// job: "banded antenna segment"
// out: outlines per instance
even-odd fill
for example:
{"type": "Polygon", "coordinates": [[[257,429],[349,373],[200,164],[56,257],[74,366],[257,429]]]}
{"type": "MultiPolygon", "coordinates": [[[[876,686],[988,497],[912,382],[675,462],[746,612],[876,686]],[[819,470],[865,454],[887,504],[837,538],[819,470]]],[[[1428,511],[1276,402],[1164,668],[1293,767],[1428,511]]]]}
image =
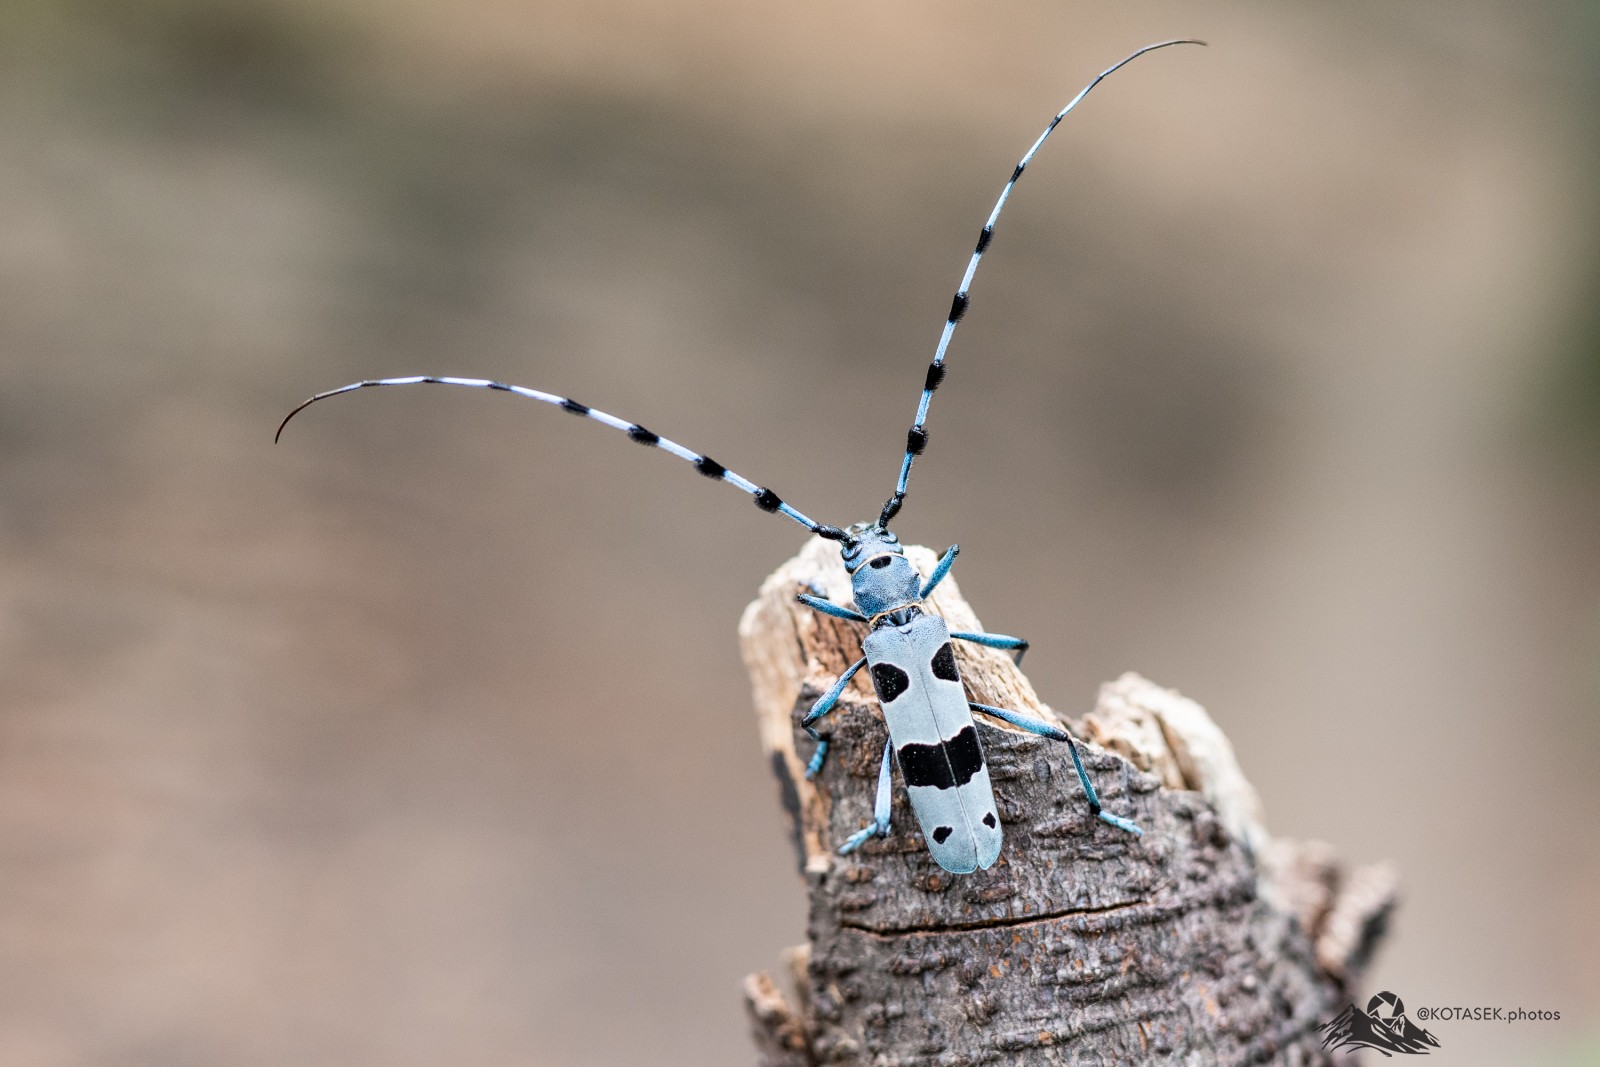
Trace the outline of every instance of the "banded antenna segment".
{"type": "Polygon", "coordinates": [[[320,400],[369,387],[426,384],[450,385],[507,392],[548,404],[623,432],[635,443],[663,450],[691,464],[703,476],[726,483],[751,496],[762,511],[786,515],[820,537],[844,541],[848,535],[841,529],[816,522],[794,508],[769,489],[752,482],[709,457],[659,435],[638,424],[625,420],[565,397],[525,387],[484,379],[420,375],[414,376],[360,381],[312,396],[290,411],[280,424],[274,438],[276,442],[291,419],[302,410],[320,400]]]}
{"type": "Polygon", "coordinates": [[[1045,141],[1066,116],[1105,78],[1133,60],[1146,53],[1180,44],[1205,45],[1203,41],[1188,39],[1166,41],[1142,47],[1096,76],[1063,108],[1058,112],[1017,164],[986,221],[957,290],[925,380],[914,423],[908,433],[906,448],[894,495],[885,503],[878,522],[878,527],[885,527],[899,511],[906,495],[910,471],[915,457],[925,450],[928,439],[925,424],[932,396],[946,374],[944,361],[954,330],[970,305],[969,292],[976,270],[993,237],[994,229],[1002,210],[1021,175],[1045,141]]]}

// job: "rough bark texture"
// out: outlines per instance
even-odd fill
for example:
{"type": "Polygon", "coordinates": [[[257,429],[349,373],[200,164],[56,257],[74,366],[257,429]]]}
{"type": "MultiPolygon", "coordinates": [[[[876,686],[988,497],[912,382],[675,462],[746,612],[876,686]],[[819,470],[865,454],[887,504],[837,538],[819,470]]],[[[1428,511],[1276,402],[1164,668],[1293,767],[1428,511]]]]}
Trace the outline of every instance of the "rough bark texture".
{"type": "MultiPolygon", "coordinates": [[[[1396,876],[1384,866],[1344,874],[1328,847],[1269,839],[1256,794],[1237,766],[1229,743],[1199,705],[1130,673],[1103,687],[1097,707],[1074,730],[1089,741],[1083,759],[1108,809],[1135,818],[1147,832],[1139,840],[1090,818],[1065,746],[996,725],[981,728],[1007,840],[997,866],[968,876],[950,875],[928,856],[896,774],[892,835],[843,858],[833,849],[869,820],[885,726],[862,671],[831,717],[834,747],[818,781],[802,777],[811,744],[797,723],[808,707],[859,653],[862,626],[820,616],[795,602],[794,592],[814,580],[838,603],[849,603],[849,583],[832,545],[816,539],[766,581],[740,624],[764,745],[779,782],[810,900],[809,943],[788,953],[789,996],[766,974],[751,975],[745,990],[762,1065],[773,1067],[930,1065],[1325,1062],[1314,1028],[1333,1016],[1374,948],[1395,900],[1396,876]]],[[[957,642],[958,665],[973,699],[1058,721],[1006,655],[957,642]]],[[[982,629],[949,577],[931,603],[957,629],[982,629]]],[[[915,546],[907,554],[926,575],[935,555],[915,546]]]]}

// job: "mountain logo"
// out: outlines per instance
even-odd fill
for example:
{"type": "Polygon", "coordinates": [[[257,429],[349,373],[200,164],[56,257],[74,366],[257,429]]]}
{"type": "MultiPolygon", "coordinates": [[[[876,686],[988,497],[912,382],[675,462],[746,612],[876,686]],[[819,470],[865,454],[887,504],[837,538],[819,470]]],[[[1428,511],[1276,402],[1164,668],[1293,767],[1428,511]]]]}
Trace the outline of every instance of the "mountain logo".
{"type": "Polygon", "coordinates": [[[1407,1018],[1403,1001],[1395,993],[1383,991],[1370,998],[1364,1011],[1352,1004],[1330,1021],[1319,1028],[1324,1049],[1335,1050],[1342,1048],[1372,1048],[1388,1056],[1394,1053],[1427,1055],[1429,1049],[1440,1047],[1438,1040],[1427,1030],[1415,1025],[1407,1018]]]}

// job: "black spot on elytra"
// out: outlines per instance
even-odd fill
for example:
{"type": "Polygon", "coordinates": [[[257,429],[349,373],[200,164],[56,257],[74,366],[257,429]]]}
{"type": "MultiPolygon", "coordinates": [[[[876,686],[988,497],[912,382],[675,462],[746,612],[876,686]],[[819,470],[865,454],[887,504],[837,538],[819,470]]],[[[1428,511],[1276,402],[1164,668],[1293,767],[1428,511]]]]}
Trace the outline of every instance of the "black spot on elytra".
{"type": "Polygon", "coordinates": [[[933,830],[932,836],[935,842],[942,845],[953,833],[953,828],[949,826],[939,826],[933,830]]]}
{"type": "Polygon", "coordinates": [[[969,725],[944,744],[957,785],[965,785],[980,770],[984,768],[984,757],[975,727],[969,725]]]}
{"type": "Polygon", "coordinates": [[[900,668],[890,663],[878,663],[871,666],[871,673],[875,688],[880,701],[886,704],[892,702],[909,688],[910,680],[908,674],[900,668]]]}
{"type": "Polygon", "coordinates": [[[569,398],[564,398],[561,403],[561,406],[564,410],[577,415],[586,416],[590,414],[591,409],[585,405],[569,398]]]}
{"type": "Polygon", "coordinates": [[[941,744],[930,745],[909,743],[899,748],[897,755],[905,782],[908,787],[921,787],[930,786],[941,790],[953,787],[955,783],[948,759],[941,744]]]}
{"type": "Polygon", "coordinates": [[[959,682],[960,678],[957,669],[951,644],[947,641],[938,650],[931,659],[930,666],[935,677],[945,681],[959,682]]]}
{"type": "Polygon", "coordinates": [[[950,789],[955,783],[955,775],[950,773],[950,762],[944,753],[944,745],[903,744],[899,749],[898,755],[902,776],[906,777],[906,785],[933,785],[934,789],[950,789]]]}
{"type": "Polygon", "coordinates": [[[638,424],[629,426],[627,433],[628,437],[636,443],[652,446],[656,445],[660,439],[658,435],[638,424]]]}
{"type": "Polygon", "coordinates": [[[774,492],[766,488],[761,488],[754,498],[757,506],[762,510],[768,512],[776,512],[781,506],[783,502],[774,492]]]}
{"type": "Polygon", "coordinates": [[[990,812],[990,813],[985,814],[982,821],[986,826],[992,829],[997,825],[994,813],[990,812]]]}
{"type": "Polygon", "coordinates": [[[903,776],[908,787],[930,786],[941,790],[966,785],[983,765],[983,756],[975,728],[969,725],[949,741],[933,745],[911,743],[901,746],[897,752],[903,776]]]}
{"type": "Polygon", "coordinates": [[[928,434],[925,428],[914,426],[908,431],[906,451],[914,455],[920,455],[925,451],[928,440],[928,434]]]}

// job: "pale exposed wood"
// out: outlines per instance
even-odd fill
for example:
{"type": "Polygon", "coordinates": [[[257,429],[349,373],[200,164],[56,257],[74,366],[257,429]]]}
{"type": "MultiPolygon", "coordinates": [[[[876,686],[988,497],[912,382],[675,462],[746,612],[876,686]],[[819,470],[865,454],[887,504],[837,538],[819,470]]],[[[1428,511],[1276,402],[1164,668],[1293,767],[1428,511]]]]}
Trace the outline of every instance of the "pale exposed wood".
{"type": "MultiPolygon", "coordinates": [[[[1136,839],[1090,818],[1064,746],[1010,729],[984,727],[984,744],[1007,840],[999,863],[989,871],[959,877],[941,870],[928,855],[897,779],[892,835],[843,858],[833,848],[868,820],[885,727],[862,674],[830,717],[834,748],[817,782],[802,777],[811,745],[798,723],[808,706],[859,654],[863,626],[821,616],[795,602],[795,593],[813,581],[840,604],[850,601],[849,584],[833,545],[816,539],[769,577],[739,627],[763,740],[794,827],[798,859],[810,896],[809,944],[790,955],[793,1002],[764,974],[751,976],[745,993],[762,1061],[767,1067],[1023,1064],[1326,1062],[1313,1031],[1337,1011],[1381,934],[1396,897],[1394,872],[1376,867],[1345,874],[1326,847],[1270,839],[1258,800],[1223,734],[1198,704],[1130,673],[1105,687],[1081,727],[1085,762],[1109,809],[1136,818],[1148,833],[1136,839]]],[[[1060,722],[1003,653],[957,643],[958,663],[973,699],[1060,722]]],[[[951,576],[939,588],[932,606],[958,629],[982,629],[951,576]]],[[[907,555],[926,574],[937,557],[914,546],[907,555]]]]}

